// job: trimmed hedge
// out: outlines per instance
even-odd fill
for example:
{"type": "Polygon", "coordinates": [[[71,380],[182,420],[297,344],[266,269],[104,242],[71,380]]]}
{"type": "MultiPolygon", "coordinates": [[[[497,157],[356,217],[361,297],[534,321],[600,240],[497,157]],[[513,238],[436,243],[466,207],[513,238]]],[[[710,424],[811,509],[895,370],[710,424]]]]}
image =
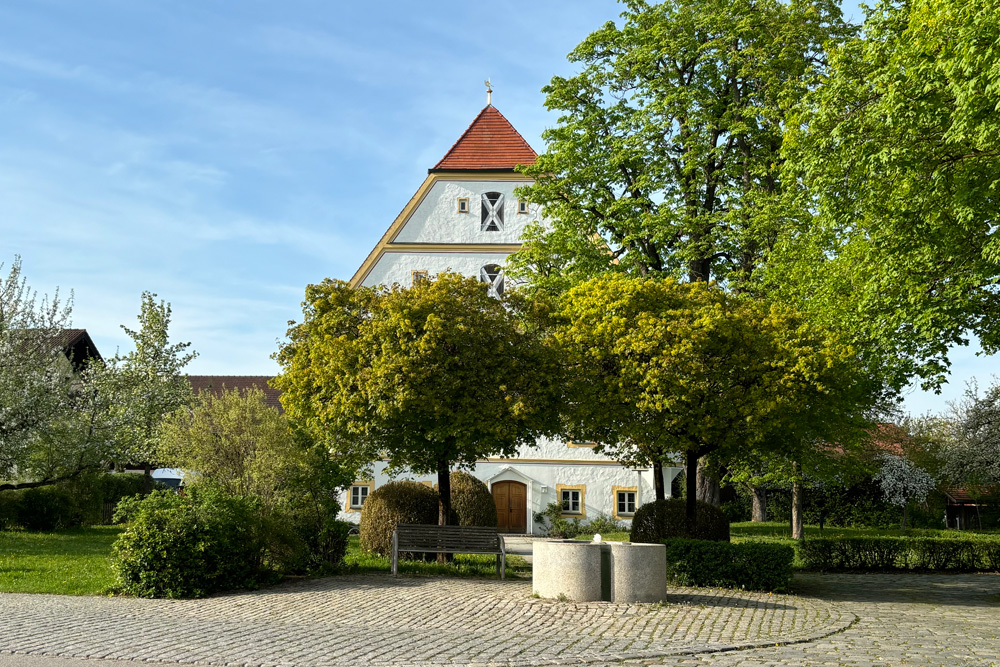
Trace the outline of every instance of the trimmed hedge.
{"type": "Polygon", "coordinates": [[[674,498],[643,504],[638,508],[633,518],[630,538],[632,542],[657,544],[666,539],[680,538],[728,542],[730,538],[730,530],[729,521],[721,509],[701,501],[697,501],[697,522],[694,534],[688,534],[686,519],[686,510],[685,499],[674,498]]]}
{"type": "Polygon", "coordinates": [[[733,543],[703,540],[672,539],[663,541],[667,548],[667,579],[678,585],[731,588],[766,591],[782,591],[787,589],[791,579],[794,549],[788,545],[758,542],[733,543]]]}
{"type": "Polygon", "coordinates": [[[367,498],[362,508],[360,524],[360,547],[364,551],[383,556],[392,556],[392,534],[398,524],[438,524],[439,494],[424,484],[412,481],[393,481],[375,489],[367,498]]]}
{"type": "MultiPolygon", "coordinates": [[[[144,475],[113,473],[86,474],[76,479],[41,487],[0,491],[0,530],[19,527],[31,531],[46,531],[98,524],[102,522],[103,507],[105,503],[117,504],[122,498],[144,493],[145,481],[144,475]]],[[[153,481],[153,489],[166,488],[163,484],[153,481]]]]}
{"type": "Polygon", "coordinates": [[[464,526],[497,527],[496,505],[490,490],[484,482],[468,473],[460,471],[450,473],[451,495],[451,503],[453,511],[457,517],[457,525],[464,526]]]}
{"type": "Polygon", "coordinates": [[[862,571],[916,570],[921,571],[1000,571],[1000,536],[983,535],[963,536],[952,537],[846,537],[810,539],[799,546],[799,553],[806,569],[829,571],[845,570],[862,571]]]}

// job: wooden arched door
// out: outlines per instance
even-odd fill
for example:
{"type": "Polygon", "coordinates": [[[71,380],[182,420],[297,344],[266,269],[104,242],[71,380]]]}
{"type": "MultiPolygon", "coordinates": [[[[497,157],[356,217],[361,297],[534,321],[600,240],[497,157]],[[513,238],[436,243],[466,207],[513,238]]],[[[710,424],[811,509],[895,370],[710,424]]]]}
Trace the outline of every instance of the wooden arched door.
{"type": "Polygon", "coordinates": [[[492,483],[492,492],[497,510],[499,532],[524,534],[527,530],[527,504],[526,500],[527,488],[525,484],[514,481],[501,481],[492,483]]]}

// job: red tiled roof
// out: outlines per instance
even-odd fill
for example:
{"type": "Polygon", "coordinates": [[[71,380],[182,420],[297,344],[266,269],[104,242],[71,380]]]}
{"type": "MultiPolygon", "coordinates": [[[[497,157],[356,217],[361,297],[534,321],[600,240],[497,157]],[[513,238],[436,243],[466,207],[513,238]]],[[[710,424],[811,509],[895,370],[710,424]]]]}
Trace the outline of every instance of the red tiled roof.
{"type": "Polygon", "coordinates": [[[503,115],[493,105],[488,105],[481,111],[462,135],[445,155],[430,171],[503,170],[512,170],[519,164],[534,164],[537,154],[503,115]]]}
{"type": "Polygon", "coordinates": [[[244,391],[251,388],[258,388],[264,393],[265,403],[269,406],[282,410],[279,398],[281,391],[270,387],[268,383],[274,376],[212,376],[188,375],[193,391],[197,394],[203,391],[217,395],[226,390],[235,390],[244,391]]]}

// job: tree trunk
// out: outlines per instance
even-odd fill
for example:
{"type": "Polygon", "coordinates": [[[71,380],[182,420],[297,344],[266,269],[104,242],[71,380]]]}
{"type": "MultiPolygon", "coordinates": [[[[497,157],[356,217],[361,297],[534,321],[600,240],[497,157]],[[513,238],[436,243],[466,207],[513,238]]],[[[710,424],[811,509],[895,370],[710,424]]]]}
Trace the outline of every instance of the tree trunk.
{"type": "Polygon", "coordinates": [[[697,525],[697,482],[698,454],[694,451],[688,451],[686,454],[686,464],[685,468],[686,482],[686,499],[685,507],[687,528],[689,536],[693,536],[697,525]]]}
{"type": "Polygon", "coordinates": [[[653,476],[654,480],[655,500],[659,501],[666,499],[664,479],[663,478],[663,464],[659,461],[654,461],[652,465],[653,476]]]}
{"type": "Polygon", "coordinates": [[[804,540],[803,509],[803,490],[800,472],[800,464],[796,462],[793,465],[793,471],[794,475],[792,487],[792,537],[796,540],[804,540]]]}
{"type": "Polygon", "coordinates": [[[907,527],[907,518],[908,508],[909,502],[905,502],[903,506],[903,510],[902,519],[901,529],[905,531],[907,527]]]}
{"type": "Polygon", "coordinates": [[[766,490],[762,487],[752,487],[752,522],[767,522],[766,490]]]}
{"type": "MultiPolygon", "coordinates": [[[[449,519],[451,512],[450,471],[450,466],[448,461],[439,461],[438,466],[439,514],[438,525],[443,526],[449,525],[449,519]]],[[[437,559],[439,563],[444,564],[449,561],[449,554],[439,553],[437,559]]]]}
{"type": "Polygon", "coordinates": [[[705,463],[700,463],[697,468],[697,499],[717,507],[721,506],[721,485],[717,468],[716,467],[705,463]]]}
{"type": "Polygon", "coordinates": [[[153,489],[153,480],[151,476],[151,466],[148,462],[143,464],[144,476],[144,493],[147,495],[151,493],[153,489]]]}

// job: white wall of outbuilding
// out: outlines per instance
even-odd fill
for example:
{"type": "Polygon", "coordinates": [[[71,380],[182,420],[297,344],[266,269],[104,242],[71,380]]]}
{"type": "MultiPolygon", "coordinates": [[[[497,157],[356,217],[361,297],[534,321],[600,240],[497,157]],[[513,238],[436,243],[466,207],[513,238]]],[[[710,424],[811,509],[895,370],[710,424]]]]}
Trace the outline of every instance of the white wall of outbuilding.
{"type": "MultiPolygon", "coordinates": [[[[600,516],[613,517],[615,513],[615,487],[635,488],[637,506],[656,499],[652,469],[628,467],[595,452],[590,447],[573,447],[566,443],[541,438],[537,447],[525,447],[515,459],[491,459],[478,462],[471,473],[491,487],[494,482],[515,481],[527,485],[527,533],[540,535],[545,533],[544,527],[534,520],[534,514],[543,510],[551,503],[560,501],[556,490],[559,485],[585,488],[583,513],[579,516],[583,520],[589,520],[600,516]],[[555,449],[562,455],[558,458],[544,456],[555,453],[555,449]]],[[[371,479],[356,480],[361,483],[372,482],[375,489],[393,480],[410,480],[434,485],[438,482],[435,474],[418,475],[408,471],[403,471],[391,477],[386,473],[386,462],[376,462],[371,479]]],[[[360,521],[360,512],[349,510],[346,492],[342,499],[343,519],[356,523],[360,521]]],[[[682,468],[670,467],[664,469],[664,479],[668,497],[673,478],[682,472],[682,468]]],[[[622,521],[627,527],[631,521],[622,517],[622,521]]]]}

